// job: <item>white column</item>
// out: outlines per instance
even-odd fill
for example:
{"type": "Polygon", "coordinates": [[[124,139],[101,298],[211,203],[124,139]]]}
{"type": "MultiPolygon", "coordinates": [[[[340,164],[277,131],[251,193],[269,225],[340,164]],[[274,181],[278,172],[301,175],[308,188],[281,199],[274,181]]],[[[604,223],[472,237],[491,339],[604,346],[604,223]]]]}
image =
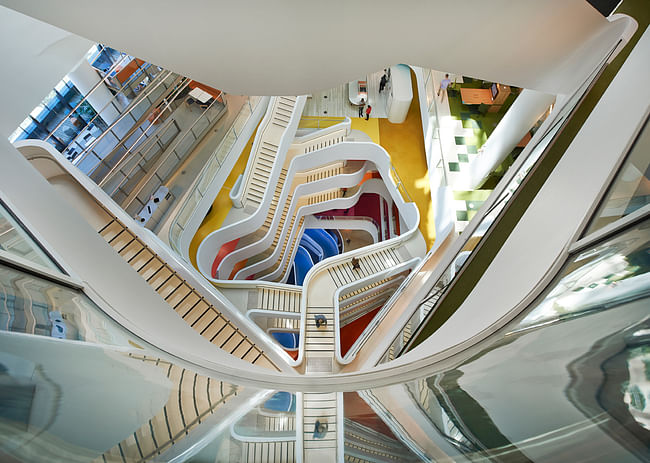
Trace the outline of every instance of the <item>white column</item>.
{"type": "MultiPolygon", "coordinates": [[[[106,123],[110,125],[119,117],[119,113],[109,101],[113,98],[113,95],[108,89],[103,83],[86,99],[99,114],[106,123]]],[[[100,76],[90,64],[85,59],[80,62],[78,66],[68,74],[69,78],[82,95],[87,95],[97,83],[101,81],[100,76]]]]}
{"type": "Polygon", "coordinates": [[[470,189],[475,189],[481,185],[492,171],[503,162],[503,161],[541,116],[555,100],[555,96],[528,89],[524,89],[499,123],[482,148],[480,153],[470,166],[470,189]]]}

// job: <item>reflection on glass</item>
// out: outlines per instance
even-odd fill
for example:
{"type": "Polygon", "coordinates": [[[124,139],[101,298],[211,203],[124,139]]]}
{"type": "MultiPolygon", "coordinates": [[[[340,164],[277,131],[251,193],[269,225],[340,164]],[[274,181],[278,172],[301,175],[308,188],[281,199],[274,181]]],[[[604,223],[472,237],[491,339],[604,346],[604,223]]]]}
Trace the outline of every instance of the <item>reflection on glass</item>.
{"type": "Polygon", "coordinates": [[[638,136],[625,161],[609,189],[601,205],[595,214],[594,219],[585,233],[585,236],[645,206],[650,204],[650,132],[648,120],[638,136]]]}
{"type": "Polygon", "coordinates": [[[519,324],[518,329],[525,328],[555,320],[574,316],[589,310],[602,309],[614,306],[623,301],[646,296],[650,293],[650,220],[646,220],[623,233],[573,257],[560,274],[559,279],[541,302],[519,324]]]}
{"type": "Polygon", "coordinates": [[[111,345],[128,346],[133,345],[130,333],[115,324],[89,299],[82,292],[7,266],[0,265],[0,331],[8,331],[46,336],[61,339],[84,341],[111,345]]]}
{"type": "Polygon", "coordinates": [[[60,270],[30,237],[4,206],[0,202],[0,252],[4,251],[50,269],[59,271],[60,270]]]}
{"type": "MultiPolygon", "coordinates": [[[[0,352],[0,434],[0,454],[8,454],[20,461],[120,462],[167,461],[194,446],[203,447],[201,437],[220,426],[227,428],[238,408],[245,404],[255,392],[201,375],[157,357],[98,348],[89,344],[47,343],[32,337],[15,337],[10,345],[4,344],[0,352]]],[[[222,448],[219,461],[238,461],[228,459],[222,448]]]]}
{"type": "Polygon", "coordinates": [[[344,403],[344,452],[346,461],[391,461],[414,462],[423,461],[424,453],[399,424],[381,401],[369,391],[343,393],[344,403]]]}

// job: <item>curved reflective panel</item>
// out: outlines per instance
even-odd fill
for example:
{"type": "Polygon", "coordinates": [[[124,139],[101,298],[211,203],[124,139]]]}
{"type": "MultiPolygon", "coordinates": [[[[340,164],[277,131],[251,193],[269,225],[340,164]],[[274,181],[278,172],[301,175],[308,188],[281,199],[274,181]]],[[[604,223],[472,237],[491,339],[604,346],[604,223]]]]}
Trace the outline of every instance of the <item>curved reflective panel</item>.
{"type": "Polygon", "coordinates": [[[626,216],[637,210],[650,204],[650,132],[648,119],[645,123],[608,191],[585,234],[587,235],[622,217],[626,216]]]}
{"type": "Polygon", "coordinates": [[[0,256],[5,252],[22,258],[49,269],[57,271],[61,270],[34,240],[4,204],[0,200],[0,256]]]}
{"type": "MultiPolygon", "coordinates": [[[[411,381],[359,391],[337,392],[281,391],[235,385],[220,379],[218,372],[198,372],[173,360],[147,345],[139,349],[133,342],[98,344],[0,330],[0,460],[95,462],[186,461],[200,462],[427,461],[650,461],[650,294],[648,290],[650,219],[570,257],[546,291],[510,324],[467,352],[460,353],[440,372],[411,381]]],[[[106,317],[106,329],[123,330],[112,322],[106,317]]]]}

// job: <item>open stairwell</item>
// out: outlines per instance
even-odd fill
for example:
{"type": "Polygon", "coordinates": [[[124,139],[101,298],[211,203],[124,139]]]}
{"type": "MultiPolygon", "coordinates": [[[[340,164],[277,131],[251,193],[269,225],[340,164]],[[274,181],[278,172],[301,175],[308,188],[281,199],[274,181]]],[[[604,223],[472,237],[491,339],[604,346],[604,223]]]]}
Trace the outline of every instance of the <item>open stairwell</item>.
{"type": "MultiPolygon", "coordinates": [[[[289,167],[294,157],[311,153],[320,146],[329,146],[343,142],[350,129],[350,120],[347,119],[341,123],[299,138],[292,142],[299,119],[299,112],[304,104],[304,97],[297,98],[291,118],[291,122],[281,134],[278,142],[278,131],[285,122],[273,119],[278,111],[286,116],[289,105],[275,99],[276,104],[270,106],[258,132],[252,155],[233,200],[235,206],[240,202],[248,212],[253,210],[252,214],[243,220],[214,231],[201,242],[197,255],[198,269],[213,282],[234,277],[233,269],[240,270],[236,266],[264,250],[255,248],[252,252],[244,251],[247,247],[267,237],[271,229],[274,234],[283,227],[276,224],[281,218],[283,226],[289,215],[293,189],[299,184],[305,183],[307,176],[324,178],[338,175],[344,168],[344,162],[331,160],[324,169],[315,169],[321,162],[307,166],[306,171],[303,175],[295,169],[290,171],[289,167]],[[237,249],[224,257],[218,257],[220,248],[234,240],[238,240],[237,249]],[[244,204],[249,190],[252,196],[248,208],[244,204]],[[271,151],[275,151],[275,155],[271,156],[271,151]],[[282,211],[277,209],[282,204],[282,211]],[[301,181],[295,182],[299,176],[301,181]],[[318,170],[325,170],[324,174],[318,170]]],[[[258,256],[257,260],[261,260],[266,256],[258,256]]],[[[318,160],[316,155],[309,159],[318,160]]]]}
{"type": "Polygon", "coordinates": [[[219,274],[223,273],[221,268],[229,268],[229,263],[235,260],[239,261],[234,265],[234,269],[230,274],[230,279],[244,279],[253,273],[247,271],[247,267],[257,264],[255,268],[255,278],[261,279],[281,268],[279,272],[279,277],[270,278],[271,281],[283,281],[285,277],[300,234],[295,235],[289,244],[292,232],[298,220],[298,228],[302,227],[304,218],[300,212],[300,207],[308,205],[314,205],[342,197],[343,193],[340,188],[325,190],[321,192],[298,197],[292,202],[296,188],[300,185],[337,176],[345,170],[344,162],[337,162],[326,165],[319,169],[312,169],[307,172],[297,174],[291,184],[285,185],[287,170],[282,168],[264,224],[255,232],[242,237],[239,248],[222,260],[220,267],[219,274]],[[275,262],[269,259],[267,267],[260,267],[259,263],[273,255],[277,256],[275,262]],[[268,241],[269,233],[273,233],[273,239],[267,246],[260,243],[268,241]],[[286,196],[282,195],[282,191],[285,187],[289,189],[286,196]],[[281,211],[277,206],[282,201],[284,205],[281,211]],[[262,245],[253,247],[257,242],[262,245]]]}

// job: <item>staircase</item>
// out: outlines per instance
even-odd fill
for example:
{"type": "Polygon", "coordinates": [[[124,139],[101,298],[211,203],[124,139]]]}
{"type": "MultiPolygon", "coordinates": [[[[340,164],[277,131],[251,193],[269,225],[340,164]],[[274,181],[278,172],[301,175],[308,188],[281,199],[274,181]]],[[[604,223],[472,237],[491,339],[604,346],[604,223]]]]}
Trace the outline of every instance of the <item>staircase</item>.
{"type": "Polygon", "coordinates": [[[119,255],[193,328],[212,343],[231,354],[256,365],[277,369],[268,357],[256,345],[209,302],[193,287],[176,272],[160,257],[118,219],[109,215],[107,210],[101,220],[106,223],[97,231],[119,255]]]}
{"type": "Polygon", "coordinates": [[[341,392],[335,393],[302,393],[303,415],[303,433],[300,437],[303,441],[304,462],[315,463],[325,462],[330,463],[342,460],[343,449],[339,445],[337,427],[342,426],[343,420],[342,406],[343,396],[341,392]],[[327,428],[319,433],[316,427],[317,421],[327,428]]]}
{"type": "Polygon", "coordinates": [[[136,356],[129,354],[129,357],[138,359],[145,363],[163,369],[172,386],[170,396],[163,409],[125,439],[96,459],[94,463],[107,462],[142,462],[155,459],[173,445],[187,436],[192,429],[200,424],[219,407],[237,394],[236,388],[230,385],[182,368],[160,359],[143,356],[136,356]]]}
{"type": "Polygon", "coordinates": [[[280,96],[274,98],[271,108],[270,123],[261,128],[259,142],[255,151],[252,155],[252,160],[247,167],[244,177],[242,200],[243,207],[257,209],[263,200],[264,194],[269,183],[278,152],[280,141],[290,123],[296,103],[297,97],[280,96]]]}

